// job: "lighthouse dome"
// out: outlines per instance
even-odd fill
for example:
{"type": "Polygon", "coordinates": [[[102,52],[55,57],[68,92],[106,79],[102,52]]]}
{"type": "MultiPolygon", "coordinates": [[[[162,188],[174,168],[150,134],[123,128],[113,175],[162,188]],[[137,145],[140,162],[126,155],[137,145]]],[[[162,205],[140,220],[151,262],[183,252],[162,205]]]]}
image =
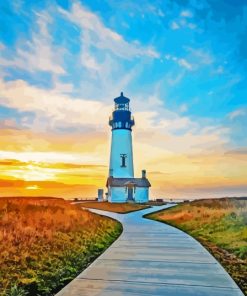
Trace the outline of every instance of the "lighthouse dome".
{"type": "Polygon", "coordinates": [[[125,104],[129,103],[130,99],[124,96],[122,91],[120,95],[120,96],[115,98],[114,101],[116,104],[125,104]]]}

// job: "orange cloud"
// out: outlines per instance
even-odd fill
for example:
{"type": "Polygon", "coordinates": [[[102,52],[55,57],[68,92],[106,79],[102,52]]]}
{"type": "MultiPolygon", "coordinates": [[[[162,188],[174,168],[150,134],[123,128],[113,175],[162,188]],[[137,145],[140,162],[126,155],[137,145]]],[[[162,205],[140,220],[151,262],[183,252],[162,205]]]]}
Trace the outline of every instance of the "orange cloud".
{"type": "Polygon", "coordinates": [[[97,187],[93,185],[79,184],[65,184],[60,182],[50,181],[34,181],[14,180],[10,180],[0,179],[0,183],[1,191],[0,196],[34,196],[32,195],[41,196],[56,196],[66,198],[72,198],[76,197],[87,198],[95,198],[97,195],[97,187]],[[34,188],[35,186],[36,190],[29,190],[29,188],[34,188]]]}

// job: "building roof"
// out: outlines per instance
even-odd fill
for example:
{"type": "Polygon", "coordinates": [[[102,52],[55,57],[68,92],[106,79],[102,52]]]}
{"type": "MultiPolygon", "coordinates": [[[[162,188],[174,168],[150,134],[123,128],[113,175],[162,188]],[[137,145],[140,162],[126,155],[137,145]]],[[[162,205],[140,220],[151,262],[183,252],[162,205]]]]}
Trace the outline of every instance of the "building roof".
{"type": "Polygon", "coordinates": [[[150,187],[151,185],[148,179],[146,178],[120,178],[108,177],[106,186],[117,187],[124,187],[129,185],[132,184],[137,187],[150,187]]]}

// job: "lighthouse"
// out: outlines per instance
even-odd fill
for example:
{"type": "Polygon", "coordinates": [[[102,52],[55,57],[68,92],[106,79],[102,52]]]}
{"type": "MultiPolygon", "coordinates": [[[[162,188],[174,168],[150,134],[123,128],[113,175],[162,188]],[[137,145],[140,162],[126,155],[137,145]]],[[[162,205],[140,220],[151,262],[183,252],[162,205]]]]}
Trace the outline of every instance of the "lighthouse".
{"type": "Polygon", "coordinates": [[[133,178],[134,176],[133,158],[132,141],[132,126],[134,126],[134,119],[131,115],[131,111],[129,109],[129,99],[123,96],[123,91],[120,96],[114,99],[115,105],[115,109],[112,114],[109,121],[109,125],[111,126],[112,130],[111,150],[110,159],[109,174],[116,177],[123,178],[133,178]]]}
{"type": "Polygon", "coordinates": [[[147,202],[149,198],[149,187],[151,186],[146,176],[146,171],[143,169],[141,178],[135,178],[134,175],[133,149],[132,142],[132,128],[135,124],[134,120],[129,107],[130,99],[124,96],[122,91],[120,96],[114,99],[115,106],[109,121],[109,126],[110,124],[112,134],[111,139],[110,161],[109,168],[109,173],[106,185],[108,189],[108,202],[147,202]]]}

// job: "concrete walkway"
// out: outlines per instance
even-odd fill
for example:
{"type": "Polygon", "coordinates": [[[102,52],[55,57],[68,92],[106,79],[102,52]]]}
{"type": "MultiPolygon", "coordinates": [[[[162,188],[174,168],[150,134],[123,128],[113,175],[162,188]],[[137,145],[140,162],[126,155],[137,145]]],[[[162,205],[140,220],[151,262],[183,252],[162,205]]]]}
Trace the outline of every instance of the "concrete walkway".
{"type": "Polygon", "coordinates": [[[144,214],[159,210],[169,206],[162,206],[131,213],[129,214],[118,214],[97,210],[93,210],[93,212],[108,216],[118,220],[123,224],[124,231],[120,237],[97,259],[75,279],[58,293],[57,296],[120,296],[138,295],[143,296],[147,295],[184,296],[239,296],[243,294],[232,279],[221,266],[198,242],[188,235],[177,229],[162,223],[142,218],[144,214]]]}

